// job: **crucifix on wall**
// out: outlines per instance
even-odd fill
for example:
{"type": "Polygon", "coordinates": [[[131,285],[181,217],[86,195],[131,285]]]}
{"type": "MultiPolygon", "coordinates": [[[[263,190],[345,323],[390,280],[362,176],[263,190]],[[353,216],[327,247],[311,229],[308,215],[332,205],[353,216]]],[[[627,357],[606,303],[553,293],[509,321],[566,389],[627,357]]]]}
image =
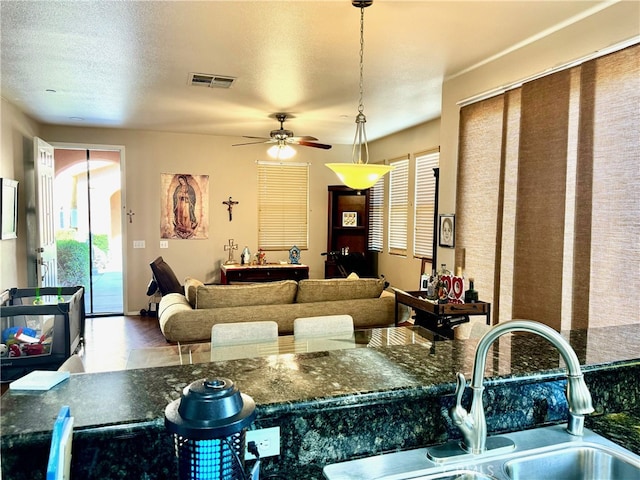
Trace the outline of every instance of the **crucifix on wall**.
{"type": "Polygon", "coordinates": [[[227,208],[229,216],[229,221],[232,221],[232,215],[233,205],[235,205],[239,204],[239,201],[233,201],[231,195],[228,200],[221,202],[226,205],[227,205],[227,208]]]}

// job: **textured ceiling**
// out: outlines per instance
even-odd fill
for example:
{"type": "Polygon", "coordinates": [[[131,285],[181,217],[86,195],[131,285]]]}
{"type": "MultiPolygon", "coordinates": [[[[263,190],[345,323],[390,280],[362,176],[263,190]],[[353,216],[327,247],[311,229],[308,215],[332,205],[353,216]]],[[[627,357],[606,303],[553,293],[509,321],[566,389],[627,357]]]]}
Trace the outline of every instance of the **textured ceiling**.
{"type": "MultiPolygon", "coordinates": [[[[359,11],[348,1],[13,1],[1,0],[1,95],[43,123],[171,131],[234,136],[264,136],[279,125],[270,115],[287,111],[296,117],[284,124],[298,135],[312,135],[325,143],[351,143],[358,100],[359,11]],[[229,90],[188,86],[189,72],[217,74],[238,78],[229,90]]],[[[365,10],[364,99],[368,138],[372,140],[440,116],[442,79],[461,72],[601,7],[603,2],[577,1],[407,1],[377,0],[365,10]]]]}

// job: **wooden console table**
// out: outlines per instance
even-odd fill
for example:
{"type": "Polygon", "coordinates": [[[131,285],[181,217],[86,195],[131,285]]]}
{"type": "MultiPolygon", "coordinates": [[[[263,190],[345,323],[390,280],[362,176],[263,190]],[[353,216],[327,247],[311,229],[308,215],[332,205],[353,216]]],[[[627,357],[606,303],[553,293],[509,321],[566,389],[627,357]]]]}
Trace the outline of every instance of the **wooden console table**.
{"type": "Polygon", "coordinates": [[[221,284],[226,285],[226,284],[242,282],[265,282],[285,280],[300,280],[309,278],[309,266],[301,264],[269,264],[265,265],[221,265],[221,284]]]}
{"type": "Polygon", "coordinates": [[[446,338],[453,339],[453,328],[458,325],[464,323],[469,323],[469,316],[481,315],[485,315],[487,325],[491,325],[491,304],[487,302],[466,303],[460,304],[453,303],[441,304],[433,303],[425,299],[426,295],[426,291],[421,291],[405,292],[397,290],[395,292],[396,306],[395,323],[398,324],[398,305],[406,305],[412,307],[416,313],[415,318],[415,324],[423,327],[446,338]]]}

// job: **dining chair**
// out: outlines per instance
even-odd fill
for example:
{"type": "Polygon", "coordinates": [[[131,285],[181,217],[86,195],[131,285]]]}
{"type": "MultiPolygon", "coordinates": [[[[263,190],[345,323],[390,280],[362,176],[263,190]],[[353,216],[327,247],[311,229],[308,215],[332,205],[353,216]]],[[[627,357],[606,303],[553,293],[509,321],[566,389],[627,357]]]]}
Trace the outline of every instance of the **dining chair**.
{"type": "Polygon", "coordinates": [[[279,353],[278,346],[278,324],[273,321],[258,321],[254,322],[242,322],[217,324],[212,327],[211,340],[211,361],[230,360],[263,356],[279,353]]]}
{"type": "Polygon", "coordinates": [[[72,354],[68,359],[63,362],[58,369],[58,371],[67,371],[71,373],[85,373],[85,368],[81,358],[78,354],[72,354]]]}
{"type": "Polygon", "coordinates": [[[354,330],[354,325],[352,316],[348,315],[330,315],[326,316],[302,317],[294,319],[294,338],[301,339],[317,337],[325,337],[348,336],[353,334],[354,330]]]}

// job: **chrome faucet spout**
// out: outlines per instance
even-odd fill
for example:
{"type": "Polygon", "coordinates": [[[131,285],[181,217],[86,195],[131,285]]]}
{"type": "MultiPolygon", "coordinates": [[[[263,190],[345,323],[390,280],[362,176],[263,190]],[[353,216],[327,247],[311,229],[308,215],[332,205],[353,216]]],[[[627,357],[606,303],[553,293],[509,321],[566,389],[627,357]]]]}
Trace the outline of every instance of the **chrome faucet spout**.
{"type": "Polygon", "coordinates": [[[486,452],[487,429],[482,397],[485,366],[489,348],[495,340],[504,334],[517,331],[533,333],[545,338],[557,348],[567,367],[568,373],[567,399],[569,406],[569,419],[568,430],[571,434],[580,436],[583,432],[584,415],[593,412],[591,395],[584,381],[578,358],[569,343],[557,332],[546,325],[537,322],[526,320],[515,320],[499,324],[490,329],[480,340],[476,349],[471,385],[473,391],[471,408],[468,414],[460,404],[462,393],[459,389],[464,388],[464,377],[458,375],[457,404],[452,414],[453,421],[459,426],[464,438],[463,447],[468,453],[479,454],[486,452]],[[462,388],[460,384],[460,377],[462,377],[462,388]]]}

